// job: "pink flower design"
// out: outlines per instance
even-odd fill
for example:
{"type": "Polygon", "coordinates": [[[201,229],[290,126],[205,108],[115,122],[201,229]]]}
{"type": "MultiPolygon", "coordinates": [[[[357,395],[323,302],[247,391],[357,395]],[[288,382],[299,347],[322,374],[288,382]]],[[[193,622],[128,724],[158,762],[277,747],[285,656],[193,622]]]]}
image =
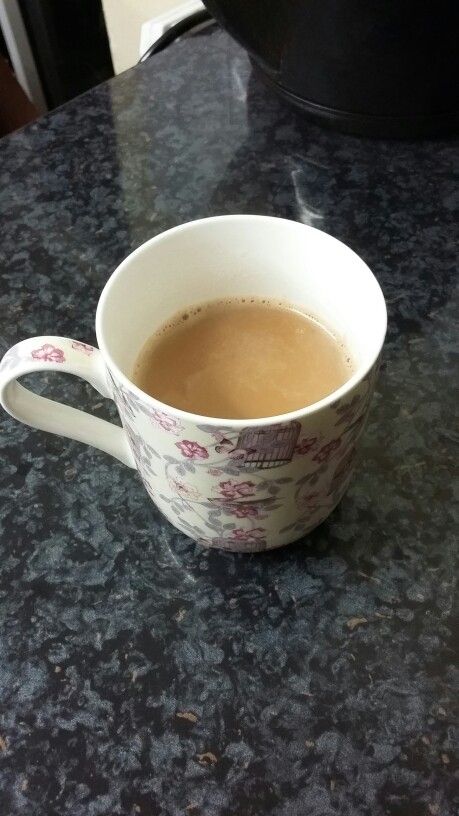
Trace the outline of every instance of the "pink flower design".
{"type": "Polygon", "coordinates": [[[225,512],[238,518],[258,518],[259,512],[256,506],[252,504],[242,504],[238,505],[225,505],[225,512]]]}
{"type": "Polygon", "coordinates": [[[188,440],[182,440],[179,442],[175,443],[185,457],[191,459],[207,459],[209,456],[207,449],[196,442],[188,440]]]}
{"type": "Polygon", "coordinates": [[[318,440],[318,438],[314,436],[314,437],[305,438],[300,440],[296,446],[295,451],[297,454],[304,455],[315,448],[318,440]]]}
{"type": "Polygon", "coordinates": [[[38,360],[57,363],[61,363],[65,361],[64,352],[60,349],[50,344],[46,343],[41,347],[34,350],[31,353],[32,358],[38,360]]]}
{"type": "Polygon", "coordinates": [[[182,482],[176,479],[170,479],[169,484],[172,490],[184,498],[187,498],[191,500],[195,500],[199,499],[200,495],[198,491],[193,487],[182,482]]]}
{"type": "Polygon", "coordinates": [[[252,541],[256,541],[265,537],[265,530],[260,527],[255,529],[246,530],[239,528],[232,530],[231,533],[232,536],[235,540],[243,542],[252,541]]]}
{"type": "Polygon", "coordinates": [[[160,427],[164,430],[177,436],[183,429],[183,427],[179,421],[174,417],[166,413],[156,409],[152,409],[149,415],[152,423],[160,427]]]}
{"type": "Polygon", "coordinates": [[[327,462],[335,451],[340,447],[341,443],[341,437],[336,439],[332,440],[327,444],[322,446],[318,452],[313,456],[314,461],[321,463],[327,462]]]}
{"type": "Polygon", "coordinates": [[[221,494],[228,499],[236,499],[240,497],[245,497],[254,495],[256,491],[256,487],[253,482],[249,481],[238,483],[230,479],[219,484],[221,494]]]}
{"type": "Polygon", "coordinates": [[[254,483],[250,481],[246,481],[235,485],[236,490],[239,495],[245,497],[253,495],[256,491],[256,487],[254,483]]]}
{"type": "Polygon", "coordinates": [[[88,344],[82,342],[76,341],[72,341],[72,348],[78,351],[80,351],[89,356],[94,352],[94,347],[88,344]]]}
{"type": "Polygon", "coordinates": [[[215,476],[219,476],[223,472],[222,469],[218,468],[209,468],[207,472],[208,472],[209,475],[215,476]]]}

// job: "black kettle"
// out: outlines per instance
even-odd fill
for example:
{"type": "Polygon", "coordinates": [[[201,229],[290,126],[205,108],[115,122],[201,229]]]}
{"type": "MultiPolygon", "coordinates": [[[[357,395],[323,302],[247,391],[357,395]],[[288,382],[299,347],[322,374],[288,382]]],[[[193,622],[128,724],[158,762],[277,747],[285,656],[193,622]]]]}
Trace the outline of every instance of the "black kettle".
{"type": "Polygon", "coordinates": [[[277,91],[312,117],[335,126],[344,131],[383,137],[414,137],[447,135],[459,132],[459,0],[380,0],[376,3],[369,0],[205,0],[206,7],[216,18],[248,51],[254,63],[277,91]]]}

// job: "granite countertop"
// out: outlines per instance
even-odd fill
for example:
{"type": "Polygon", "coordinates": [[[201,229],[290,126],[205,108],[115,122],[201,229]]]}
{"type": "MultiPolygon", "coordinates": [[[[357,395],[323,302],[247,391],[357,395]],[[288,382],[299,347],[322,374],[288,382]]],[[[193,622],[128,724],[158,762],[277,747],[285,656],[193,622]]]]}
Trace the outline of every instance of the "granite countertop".
{"type": "MultiPolygon", "coordinates": [[[[348,243],[373,268],[387,299],[390,320],[384,362],[358,469],[348,493],[331,518],[305,540],[284,550],[253,556],[205,551],[174,530],[156,511],[135,474],[98,450],[29,429],[1,415],[0,702],[0,811],[3,816],[266,816],[452,816],[456,813],[454,692],[457,685],[452,621],[456,547],[453,465],[459,437],[455,424],[454,355],[457,351],[457,206],[453,175],[458,166],[458,142],[371,141],[337,134],[307,123],[267,90],[252,72],[246,54],[217,29],[174,45],[156,57],[79,98],[0,143],[0,255],[1,353],[22,337],[51,332],[93,342],[98,292],[118,262],[145,239],[180,222],[212,214],[242,212],[282,215],[321,228],[348,243]]],[[[36,389],[113,419],[114,407],[82,383],[63,374],[28,378],[36,389]]]]}

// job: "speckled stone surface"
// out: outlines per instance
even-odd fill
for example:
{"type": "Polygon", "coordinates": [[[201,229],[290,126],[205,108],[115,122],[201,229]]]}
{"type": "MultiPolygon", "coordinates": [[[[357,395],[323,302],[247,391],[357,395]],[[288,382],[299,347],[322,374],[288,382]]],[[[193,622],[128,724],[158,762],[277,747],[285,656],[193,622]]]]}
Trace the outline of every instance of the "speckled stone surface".
{"type": "MultiPolygon", "coordinates": [[[[219,30],[180,43],[0,143],[0,352],[24,336],[51,332],[93,342],[97,294],[118,262],[145,239],[177,223],[209,214],[243,212],[282,215],[312,224],[344,240],[370,264],[384,289],[391,318],[384,362],[358,471],[344,500],[328,521],[298,545],[259,557],[200,550],[159,516],[134,473],[103,454],[1,418],[0,556],[0,811],[3,816],[262,816],[454,816],[457,806],[455,699],[457,692],[453,627],[457,518],[453,468],[459,437],[453,418],[457,404],[457,196],[458,142],[368,142],[322,130],[299,118],[252,76],[246,54],[219,30]]],[[[114,419],[115,409],[85,385],[67,376],[34,378],[34,388],[114,419]]]]}

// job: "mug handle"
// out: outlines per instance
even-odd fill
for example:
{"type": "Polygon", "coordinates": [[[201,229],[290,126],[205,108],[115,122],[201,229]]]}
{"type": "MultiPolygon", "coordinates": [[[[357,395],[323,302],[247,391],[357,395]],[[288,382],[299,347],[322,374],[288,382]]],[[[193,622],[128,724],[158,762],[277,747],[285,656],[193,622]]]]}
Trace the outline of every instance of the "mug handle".
{"type": "Polygon", "coordinates": [[[33,372],[44,371],[62,371],[81,377],[92,385],[102,396],[113,399],[112,389],[108,379],[106,367],[100,351],[93,346],[67,338],[51,336],[42,336],[28,339],[18,343],[7,352],[0,363],[0,403],[11,416],[28,425],[89,444],[110,454],[132,468],[136,467],[126,434],[123,428],[74,408],[35,394],[18,383],[17,378],[33,372]]]}

